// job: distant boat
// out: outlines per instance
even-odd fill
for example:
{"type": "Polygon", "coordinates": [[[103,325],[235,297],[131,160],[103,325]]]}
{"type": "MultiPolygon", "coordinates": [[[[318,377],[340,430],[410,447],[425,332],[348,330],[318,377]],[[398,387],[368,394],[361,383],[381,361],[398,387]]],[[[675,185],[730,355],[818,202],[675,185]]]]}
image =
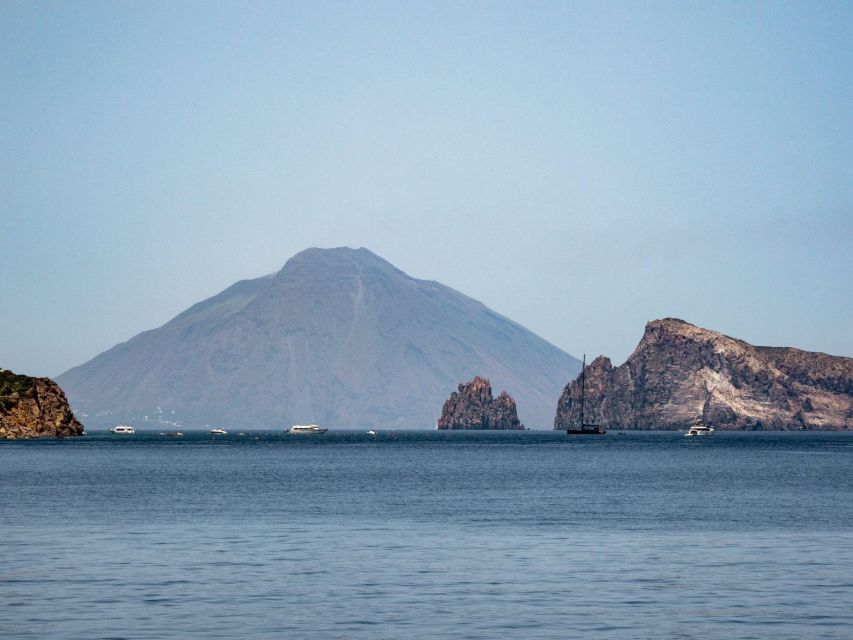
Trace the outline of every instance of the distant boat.
{"type": "Polygon", "coordinates": [[[208,432],[212,435],[227,435],[227,433],[224,429],[220,428],[213,428],[208,432]]]}
{"type": "Polygon", "coordinates": [[[127,425],[118,425],[108,430],[114,434],[122,434],[131,435],[136,433],[134,427],[127,425]]]}
{"type": "Polygon", "coordinates": [[[594,423],[586,423],[584,419],[585,387],[585,355],[584,353],[581,376],[581,385],[582,383],[581,398],[580,423],[579,428],[572,428],[572,421],[570,418],[570,424],[567,430],[567,435],[602,435],[606,434],[606,429],[594,423]]]}
{"type": "Polygon", "coordinates": [[[287,432],[291,434],[322,434],[327,432],[328,429],[322,428],[315,424],[309,425],[293,425],[287,432]]]}
{"type": "Polygon", "coordinates": [[[177,432],[169,432],[165,435],[167,435],[170,437],[180,437],[184,436],[184,433],[179,431],[175,431],[177,432]]]}
{"type": "Polygon", "coordinates": [[[377,435],[377,432],[371,429],[366,432],[369,435],[373,435],[373,436],[377,435]]]}
{"type": "Polygon", "coordinates": [[[711,435],[715,432],[714,428],[704,424],[700,419],[692,426],[690,428],[685,435],[685,437],[692,436],[707,436],[711,435]]]}

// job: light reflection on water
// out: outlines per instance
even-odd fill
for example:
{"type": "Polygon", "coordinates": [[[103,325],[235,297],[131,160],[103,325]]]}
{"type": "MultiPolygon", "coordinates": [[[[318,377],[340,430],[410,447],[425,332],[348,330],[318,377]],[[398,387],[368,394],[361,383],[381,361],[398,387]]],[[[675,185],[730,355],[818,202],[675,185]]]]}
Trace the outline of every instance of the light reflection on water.
{"type": "Polygon", "coordinates": [[[203,433],[177,440],[142,435],[130,441],[95,435],[71,442],[4,443],[0,448],[0,529],[5,546],[0,571],[0,634],[5,638],[395,638],[410,637],[639,638],[849,638],[853,632],[849,603],[853,594],[853,446],[849,434],[721,434],[698,446],[676,434],[633,434],[581,442],[553,433],[491,434],[438,434],[426,432],[372,436],[331,433],[322,439],[295,441],[279,434],[256,434],[260,440],[212,439],[203,433]]]}

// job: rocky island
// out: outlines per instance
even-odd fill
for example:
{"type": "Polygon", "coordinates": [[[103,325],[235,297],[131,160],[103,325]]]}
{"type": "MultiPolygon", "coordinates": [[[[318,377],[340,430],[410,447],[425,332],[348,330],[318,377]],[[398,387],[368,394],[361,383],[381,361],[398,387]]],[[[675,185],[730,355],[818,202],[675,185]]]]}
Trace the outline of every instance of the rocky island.
{"type": "Polygon", "coordinates": [[[8,370],[0,369],[0,439],[13,439],[43,437],[62,437],[83,435],[84,427],[75,417],[61,388],[49,378],[38,378],[15,374],[8,370]]]}
{"type": "Polygon", "coordinates": [[[519,422],[515,401],[503,390],[497,398],[493,398],[490,380],[476,375],[470,382],[459,385],[444,404],[441,416],[438,421],[437,428],[443,430],[524,430],[524,425],[519,422]]]}
{"type": "MultiPolygon", "coordinates": [[[[685,428],[699,418],[722,430],[848,430],[853,428],[853,359],[781,347],[759,347],[676,319],[668,318],[649,322],[638,346],[625,363],[615,369],[607,357],[598,357],[586,369],[585,415],[599,424],[615,428],[657,429],[662,430],[685,428]]],[[[581,393],[579,378],[566,385],[558,402],[554,428],[564,430],[571,423],[573,407],[577,413],[581,393]]]]}

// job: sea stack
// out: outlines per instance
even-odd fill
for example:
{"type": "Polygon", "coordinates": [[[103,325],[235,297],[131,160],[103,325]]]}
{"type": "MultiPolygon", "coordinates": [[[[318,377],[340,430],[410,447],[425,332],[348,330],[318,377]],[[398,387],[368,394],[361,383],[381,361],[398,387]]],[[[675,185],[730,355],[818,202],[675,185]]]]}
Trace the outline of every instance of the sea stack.
{"type": "Polygon", "coordinates": [[[524,425],[518,420],[516,402],[503,390],[497,398],[493,398],[490,380],[476,375],[469,383],[459,384],[457,391],[453,392],[443,406],[442,414],[437,423],[438,430],[524,430],[524,425]]]}
{"type": "MultiPolygon", "coordinates": [[[[615,368],[607,357],[598,357],[585,370],[585,415],[607,427],[668,430],[686,428],[698,419],[722,430],[848,430],[853,428],[853,359],[781,347],[759,347],[677,319],[667,318],[649,322],[637,348],[624,364],[615,368]]],[[[580,382],[578,378],[566,385],[558,402],[554,429],[565,429],[570,425],[573,407],[577,412],[580,398],[580,382]]]]}
{"type": "Polygon", "coordinates": [[[59,437],[80,436],[84,434],[84,427],[75,417],[61,388],[49,378],[38,378],[15,374],[8,370],[0,369],[0,439],[17,439],[41,437],[59,437]]]}

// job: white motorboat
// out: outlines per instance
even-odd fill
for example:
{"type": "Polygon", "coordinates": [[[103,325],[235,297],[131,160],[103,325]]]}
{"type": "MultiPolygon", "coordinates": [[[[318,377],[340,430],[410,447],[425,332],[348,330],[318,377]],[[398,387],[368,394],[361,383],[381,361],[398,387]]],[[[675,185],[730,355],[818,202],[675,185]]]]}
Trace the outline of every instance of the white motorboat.
{"type": "Polygon", "coordinates": [[[127,425],[118,425],[108,430],[114,434],[120,434],[131,435],[136,433],[134,427],[127,425]]]}
{"type": "Polygon", "coordinates": [[[220,428],[214,428],[208,431],[212,435],[227,435],[227,433],[224,429],[220,428]]]}
{"type": "Polygon", "coordinates": [[[327,429],[321,427],[315,424],[309,425],[293,425],[287,432],[291,434],[322,434],[327,432],[327,429]]]}
{"type": "Polygon", "coordinates": [[[373,435],[373,436],[377,435],[377,432],[371,429],[366,432],[369,435],[373,435]]]}
{"type": "Polygon", "coordinates": [[[700,421],[693,425],[689,429],[685,435],[685,437],[692,436],[707,436],[711,435],[715,432],[714,428],[706,425],[700,421]]]}

